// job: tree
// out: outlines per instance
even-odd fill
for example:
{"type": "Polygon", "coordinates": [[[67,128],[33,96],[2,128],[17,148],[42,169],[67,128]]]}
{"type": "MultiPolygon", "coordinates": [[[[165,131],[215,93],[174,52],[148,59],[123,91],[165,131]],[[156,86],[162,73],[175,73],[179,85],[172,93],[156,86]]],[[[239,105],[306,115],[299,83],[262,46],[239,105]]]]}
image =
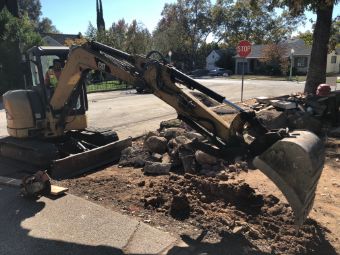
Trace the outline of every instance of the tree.
{"type": "Polygon", "coordinates": [[[47,17],[41,18],[42,13],[41,10],[41,4],[40,0],[19,0],[19,12],[23,17],[26,13],[28,17],[32,22],[35,28],[38,33],[60,33],[52,23],[52,21],[48,18],[47,17]]]}
{"type": "Polygon", "coordinates": [[[49,18],[43,17],[38,23],[37,31],[41,34],[42,33],[60,33],[52,23],[52,22],[49,18]]]}
{"type": "Polygon", "coordinates": [[[40,0],[19,0],[19,13],[23,16],[26,12],[29,18],[29,19],[33,21],[35,25],[37,25],[40,19],[41,14],[41,5],[40,0]]]}
{"type": "Polygon", "coordinates": [[[100,31],[105,31],[105,22],[103,16],[103,12],[102,1],[100,0],[96,0],[96,4],[97,20],[97,30],[100,31]]]}
{"type": "Polygon", "coordinates": [[[333,20],[331,28],[331,32],[329,44],[329,51],[331,51],[335,49],[340,47],[340,15],[339,15],[333,20]]]}
{"type": "Polygon", "coordinates": [[[113,37],[114,41],[114,46],[118,49],[122,50],[126,49],[126,44],[128,27],[129,27],[128,23],[126,23],[124,19],[120,19],[117,23],[114,22],[109,30],[110,30],[111,34],[115,36],[113,37]]]}
{"type": "MultiPolygon", "coordinates": [[[[272,7],[288,7],[290,11],[291,15],[297,16],[301,16],[307,10],[316,13],[317,18],[314,26],[312,50],[311,51],[310,62],[305,86],[304,91],[307,93],[315,94],[317,88],[320,83],[325,83],[326,79],[327,58],[328,48],[329,41],[331,33],[332,16],[334,4],[338,1],[334,0],[294,0],[296,1],[286,0],[279,1],[277,0],[269,0],[272,7]]],[[[251,1],[255,4],[258,1],[251,1]]]]}
{"type": "Polygon", "coordinates": [[[89,40],[91,41],[96,39],[97,35],[97,30],[90,21],[86,32],[85,33],[85,37],[89,40]]]}
{"type": "Polygon", "coordinates": [[[148,53],[146,52],[150,50],[151,40],[151,35],[147,29],[145,28],[140,24],[138,24],[136,20],[133,20],[129,27],[128,28],[126,34],[126,43],[125,48],[127,52],[135,54],[146,54],[148,53]]]}
{"type": "Polygon", "coordinates": [[[305,43],[306,45],[311,46],[312,46],[313,40],[313,33],[308,30],[309,31],[303,32],[299,32],[299,35],[298,33],[297,38],[302,39],[305,43]]]}
{"type": "Polygon", "coordinates": [[[201,44],[204,43],[211,30],[211,21],[210,17],[211,5],[210,0],[177,0],[177,2],[172,4],[165,4],[162,12],[162,16],[153,35],[155,48],[166,54],[171,50],[174,54],[173,60],[181,61],[186,67],[191,69],[195,67],[198,57],[197,52],[201,44]],[[178,55],[182,59],[176,59],[178,55]]]}
{"type": "Polygon", "coordinates": [[[278,15],[277,9],[271,9],[265,0],[256,1],[256,4],[246,0],[241,1],[223,0],[217,0],[212,10],[213,26],[215,34],[220,41],[222,40],[230,46],[235,47],[240,40],[248,40],[256,44],[277,43],[285,38],[288,38],[295,29],[303,20],[302,16],[293,17],[285,10],[281,10],[282,14],[278,15]]]}
{"type": "Polygon", "coordinates": [[[266,45],[262,51],[262,55],[260,61],[261,62],[271,67],[270,73],[268,74],[272,75],[275,75],[286,74],[288,71],[289,64],[287,56],[288,54],[288,50],[286,45],[281,43],[277,43],[279,44],[270,44],[266,45]]]}
{"type": "Polygon", "coordinates": [[[117,23],[114,22],[108,30],[98,31],[90,22],[85,37],[89,40],[96,40],[100,42],[113,47],[130,53],[137,54],[146,54],[147,51],[150,50],[151,44],[151,35],[149,31],[140,23],[135,20],[133,20],[131,24],[126,23],[124,19],[120,19],[117,23]]]}
{"type": "Polygon", "coordinates": [[[22,72],[20,63],[22,58],[21,53],[25,51],[32,46],[41,44],[41,37],[36,33],[35,28],[27,14],[25,14],[19,19],[12,16],[7,10],[3,10],[0,14],[0,64],[1,68],[0,73],[0,92],[1,94],[8,90],[8,89],[23,88],[24,84],[22,72]]]}

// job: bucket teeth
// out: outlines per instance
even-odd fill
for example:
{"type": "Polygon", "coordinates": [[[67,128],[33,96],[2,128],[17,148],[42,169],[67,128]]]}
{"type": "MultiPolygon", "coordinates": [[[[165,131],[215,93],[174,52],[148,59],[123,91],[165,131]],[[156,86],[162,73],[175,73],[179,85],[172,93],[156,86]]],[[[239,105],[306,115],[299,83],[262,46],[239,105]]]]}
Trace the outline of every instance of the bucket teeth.
{"type": "Polygon", "coordinates": [[[317,184],[322,172],[324,161],[324,147],[323,143],[317,136],[310,132],[306,131],[294,131],[290,136],[279,141],[274,144],[263,153],[254,159],[253,164],[274,182],[284,195],[291,206],[295,216],[295,224],[299,226],[303,224],[309,213],[313,205],[317,184]]]}

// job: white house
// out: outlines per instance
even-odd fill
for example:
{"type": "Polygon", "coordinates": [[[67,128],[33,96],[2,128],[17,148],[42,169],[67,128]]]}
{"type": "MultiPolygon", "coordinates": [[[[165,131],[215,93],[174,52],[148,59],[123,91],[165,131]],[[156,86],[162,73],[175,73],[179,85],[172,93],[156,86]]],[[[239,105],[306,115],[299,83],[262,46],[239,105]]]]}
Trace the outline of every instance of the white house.
{"type": "MultiPolygon", "coordinates": [[[[308,70],[310,59],[311,50],[311,46],[305,44],[303,40],[299,39],[291,39],[281,43],[287,48],[286,56],[287,58],[292,57],[292,63],[297,72],[301,73],[306,74],[308,70]]],[[[235,56],[235,74],[242,74],[242,64],[244,67],[244,73],[256,73],[261,65],[260,59],[263,58],[262,52],[266,45],[252,45],[252,50],[250,54],[246,58],[242,58],[238,55],[235,56]]],[[[340,49],[337,49],[329,54],[328,53],[327,62],[327,73],[339,73],[340,57],[340,49]]]]}
{"type": "Polygon", "coordinates": [[[224,53],[227,53],[227,50],[212,50],[210,54],[206,57],[206,69],[208,70],[212,70],[218,68],[215,64],[216,62],[217,61],[222,57],[224,53]]]}
{"type": "Polygon", "coordinates": [[[327,68],[326,72],[329,73],[340,73],[340,48],[336,48],[335,50],[328,54],[327,59],[327,68]]]}

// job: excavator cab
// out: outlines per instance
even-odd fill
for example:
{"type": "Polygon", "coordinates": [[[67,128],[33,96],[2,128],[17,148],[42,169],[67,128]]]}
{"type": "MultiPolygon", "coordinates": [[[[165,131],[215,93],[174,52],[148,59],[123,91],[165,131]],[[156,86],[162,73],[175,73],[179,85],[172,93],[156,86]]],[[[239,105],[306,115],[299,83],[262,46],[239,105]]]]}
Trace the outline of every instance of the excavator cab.
{"type": "MultiPolygon", "coordinates": [[[[35,46],[30,49],[26,52],[25,59],[26,59],[25,64],[25,75],[26,89],[32,90],[39,94],[39,98],[41,98],[44,105],[49,104],[54,91],[57,84],[52,85],[49,79],[49,74],[54,72],[53,67],[56,62],[60,64],[60,68],[59,72],[61,72],[65,65],[70,50],[69,47],[61,46],[35,46]]],[[[75,110],[74,114],[84,114],[88,108],[86,93],[86,89],[83,85],[77,104],[77,109],[73,109],[75,110]]],[[[57,82],[59,77],[54,77],[57,82]]]]}

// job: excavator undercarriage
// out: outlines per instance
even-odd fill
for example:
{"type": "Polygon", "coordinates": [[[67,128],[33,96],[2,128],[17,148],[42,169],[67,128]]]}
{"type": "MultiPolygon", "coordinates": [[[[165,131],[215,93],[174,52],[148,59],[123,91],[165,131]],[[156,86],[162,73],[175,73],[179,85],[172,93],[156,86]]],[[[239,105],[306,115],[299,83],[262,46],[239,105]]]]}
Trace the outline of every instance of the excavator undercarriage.
{"type": "Polygon", "coordinates": [[[119,141],[111,131],[97,132],[87,129],[85,113],[88,107],[86,95],[85,78],[90,70],[96,70],[108,73],[131,84],[143,85],[152,93],[177,110],[179,118],[206,137],[206,141],[202,142],[194,140],[191,146],[224,159],[234,160],[240,158],[250,161],[274,182],[283,193],[294,210],[296,223],[299,225],[303,223],[313,205],[315,190],[324,164],[323,144],[317,136],[307,131],[267,130],[257,118],[254,112],[244,110],[224,97],[209,89],[167,63],[165,59],[157,52],[151,53],[160,55],[160,60],[152,59],[150,53],[146,56],[132,55],[96,42],[90,42],[75,48],[69,52],[65,48],[63,53],[58,53],[57,49],[34,48],[35,56],[33,60],[28,57],[33,75],[39,73],[41,82],[43,79],[43,66],[38,60],[51,53],[67,60],[53,94],[49,97],[43,82],[29,90],[7,92],[4,96],[4,105],[6,110],[9,135],[14,136],[0,140],[0,151],[2,155],[38,163],[48,168],[53,178],[62,178],[83,172],[108,163],[118,158],[121,150],[131,145],[131,139],[119,141]],[[221,104],[227,104],[238,112],[233,121],[228,123],[188,91],[195,90],[200,92],[221,104]],[[40,98],[42,102],[40,107],[32,98],[40,98]],[[251,142],[244,138],[245,134],[252,137],[251,142]],[[23,106],[28,111],[24,111],[19,106],[23,106]],[[186,86],[184,90],[179,84],[186,86]]]}

